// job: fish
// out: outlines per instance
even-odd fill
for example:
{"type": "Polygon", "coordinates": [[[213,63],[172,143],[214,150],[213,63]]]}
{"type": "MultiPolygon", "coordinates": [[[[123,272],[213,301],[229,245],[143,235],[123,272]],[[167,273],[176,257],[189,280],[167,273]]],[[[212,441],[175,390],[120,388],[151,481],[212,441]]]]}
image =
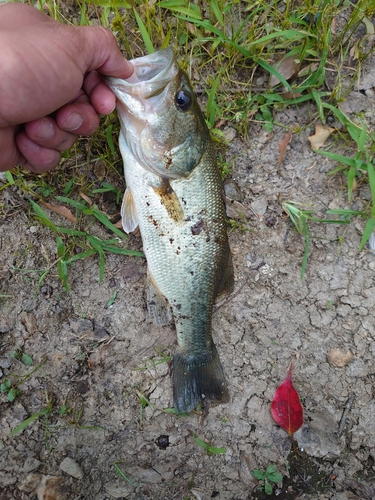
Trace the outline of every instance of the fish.
{"type": "Polygon", "coordinates": [[[222,365],[212,337],[212,318],[214,303],[217,297],[231,292],[233,285],[233,268],[227,233],[227,222],[221,177],[217,163],[217,152],[187,74],[179,67],[174,50],[167,48],[130,61],[135,69],[133,75],[126,80],[106,76],[106,83],[116,96],[116,108],[120,123],[119,146],[123,160],[126,185],[121,211],[123,228],[127,234],[139,228],[146,258],[148,279],[147,308],[155,324],[162,325],[174,321],[178,344],[173,357],[173,402],[176,413],[189,413],[200,403],[207,405],[228,402],[229,392],[222,365]]]}

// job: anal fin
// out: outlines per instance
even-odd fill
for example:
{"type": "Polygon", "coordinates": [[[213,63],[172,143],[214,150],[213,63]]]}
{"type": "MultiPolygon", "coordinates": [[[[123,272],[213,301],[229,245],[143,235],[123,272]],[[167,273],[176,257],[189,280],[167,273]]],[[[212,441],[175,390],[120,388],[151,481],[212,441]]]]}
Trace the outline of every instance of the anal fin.
{"type": "Polygon", "coordinates": [[[163,296],[152,278],[150,273],[148,271],[148,281],[149,283],[147,295],[147,306],[148,312],[155,325],[161,326],[169,323],[172,318],[172,312],[169,304],[166,298],[163,296]]]}
{"type": "Polygon", "coordinates": [[[227,254],[227,258],[226,263],[222,270],[222,272],[219,276],[216,285],[216,297],[221,297],[229,294],[233,291],[234,285],[234,271],[233,266],[232,257],[228,244],[227,254]]]}

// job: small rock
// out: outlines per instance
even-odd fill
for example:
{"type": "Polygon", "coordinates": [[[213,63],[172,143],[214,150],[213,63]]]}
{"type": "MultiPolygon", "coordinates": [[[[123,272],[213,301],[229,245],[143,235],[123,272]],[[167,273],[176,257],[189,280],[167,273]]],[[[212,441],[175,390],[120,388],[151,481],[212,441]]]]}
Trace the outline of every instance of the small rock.
{"type": "Polygon", "coordinates": [[[261,197],[253,202],[252,204],[251,202],[251,206],[253,210],[258,216],[262,217],[265,213],[267,209],[268,205],[267,200],[265,197],[261,197]]]}
{"type": "Polygon", "coordinates": [[[83,477],[84,473],[82,469],[72,458],[68,457],[66,457],[62,462],[60,465],[60,469],[69,475],[78,479],[80,479],[83,477]]]}
{"type": "Polygon", "coordinates": [[[328,353],[327,358],[328,356],[328,360],[331,365],[336,367],[341,368],[348,364],[353,359],[353,355],[349,349],[346,353],[337,348],[332,348],[328,353]]]}
{"type": "Polygon", "coordinates": [[[94,331],[95,338],[99,339],[97,340],[102,340],[107,339],[109,334],[108,333],[106,329],[103,326],[95,324],[94,331]]]}
{"type": "Polygon", "coordinates": [[[4,369],[8,369],[11,365],[11,359],[8,357],[2,357],[4,358],[0,358],[0,367],[4,369]]]}
{"type": "Polygon", "coordinates": [[[236,137],[236,133],[237,133],[235,129],[231,127],[225,127],[223,131],[224,136],[226,140],[226,141],[231,142],[236,137]]]}
{"type": "Polygon", "coordinates": [[[38,230],[38,226],[30,226],[29,230],[31,234],[32,233],[36,233],[38,230]]]}
{"type": "Polygon", "coordinates": [[[140,280],[146,272],[146,267],[138,262],[124,260],[124,264],[120,272],[123,279],[128,283],[134,283],[140,280]]]}
{"type": "Polygon", "coordinates": [[[298,443],[299,448],[303,449],[307,454],[316,457],[331,459],[338,457],[343,451],[345,444],[344,438],[336,436],[338,428],[336,420],[329,414],[321,412],[316,412],[307,414],[309,419],[294,435],[294,437],[298,443]]]}
{"type": "Polygon", "coordinates": [[[92,335],[94,330],[93,322],[89,320],[80,318],[81,319],[75,320],[70,319],[70,326],[74,333],[81,337],[87,335],[92,335]]]}
{"type": "Polygon", "coordinates": [[[104,488],[108,495],[109,495],[114,498],[126,498],[129,494],[131,491],[129,487],[125,486],[120,486],[116,484],[111,483],[104,485],[104,488]]]}
{"type": "Polygon", "coordinates": [[[144,484],[144,483],[151,484],[155,484],[160,482],[163,481],[163,477],[160,474],[160,473],[153,469],[145,469],[136,466],[136,467],[131,468],[129,469],[130,477],[136,478],[137,482],[144,484]]]}
{"type": "Polygon", "coordinates": [[[241,202],[242,200],[242,194],[239,187],[236,182],[230,180],[226,182],[225,181],[224,187],[225,193],[228,198],[241,202]]]}
{"type": "Polygon", "coordinates": [[[41,462],[35,458],[31,457],[28,457],[25,461],[23,468],[24,472],[28,473],[35,470],[40,466],[41,462]]]}

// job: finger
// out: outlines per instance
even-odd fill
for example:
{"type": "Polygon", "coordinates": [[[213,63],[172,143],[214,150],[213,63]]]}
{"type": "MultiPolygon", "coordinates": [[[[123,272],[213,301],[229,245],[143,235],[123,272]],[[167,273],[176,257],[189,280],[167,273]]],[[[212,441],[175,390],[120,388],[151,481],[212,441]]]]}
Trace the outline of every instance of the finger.
{"type": "Polygon", "coordinates": [[[30,139],[23,130],[16,135],[16,143],[19,150],[25,161],[24,160],[21,164],[30,170],[39,173],[48,171],[55,167],[60,162],[61,156],[57,150],[43,147],[37,144],[30,139]]]}
{"type": "Polygon", "coordinates": [[[14,166],[22,164],[25,160],[22,156],[17,148],[15,141],[15,135],[17,131],[17,127],[8,127],[0,130],[0,172],[12,169],[14,166]]]}
{"type": "Polygon", "coordinates": [[[113,93],[102,80],[100,76],[96,71],[91,71],[85,78],[83,85],[84,90],[89,97],[90,101],[97,113],[101,114],[106,115],[110,114],[114,109],[116,104],[116,98],[113,93]]]}
{"type": "MultiPolygon", "coordinates": [[[[63,130],[59,127],[54,119],[50,117],[45,117],[26,123],[24,127],[25,134],[30,141],[37,146],[58,151],[63,151],[69,149],[78,138],[78,134],[63,130]]],[[[81,127],[83,119],[80,114],[74,115],[71,111],[69,115],[70,119],[70,124],[73,125],[73,121],[77,126],[77,116],[80,126],[76,127],[76,129],[81,127]]]]}
{"type": "Polygon", "coordinates": [[[75,135],[82,135],[86,136],[91,135],[96,131],[100,123],[100,117],[93,107],[89,102],[73,102],[75,103],[68,104],[59,109],[56,114],[56,121],[57,127],[63,131],[69,132],[75,135]]]}
{"type": "Polygon", "coordinates": [[[122,55],[118,47],[115,37],[110,31],[103,27],[99,26],[82,26],[80,35],[84,37],[85,46],[87,49],[83,55],[86,57],[84,73],[96,70],[101,74],[125,79],[130,77],[134,70],[133,66],[122,55]]]}

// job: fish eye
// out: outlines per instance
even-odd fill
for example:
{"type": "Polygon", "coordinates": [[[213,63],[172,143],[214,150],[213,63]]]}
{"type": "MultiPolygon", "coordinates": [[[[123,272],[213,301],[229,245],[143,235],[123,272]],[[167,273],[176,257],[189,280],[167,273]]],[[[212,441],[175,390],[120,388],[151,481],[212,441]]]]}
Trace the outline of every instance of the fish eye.
{"type": "Polygon", "coordinates": [[[190,107],[192,103],[192,98],[190,94],[190,93],[185,90],[180,89],[177,93],[175,99],[175,103],[177,108],[182,111],[187,111],[190,107]]]}

